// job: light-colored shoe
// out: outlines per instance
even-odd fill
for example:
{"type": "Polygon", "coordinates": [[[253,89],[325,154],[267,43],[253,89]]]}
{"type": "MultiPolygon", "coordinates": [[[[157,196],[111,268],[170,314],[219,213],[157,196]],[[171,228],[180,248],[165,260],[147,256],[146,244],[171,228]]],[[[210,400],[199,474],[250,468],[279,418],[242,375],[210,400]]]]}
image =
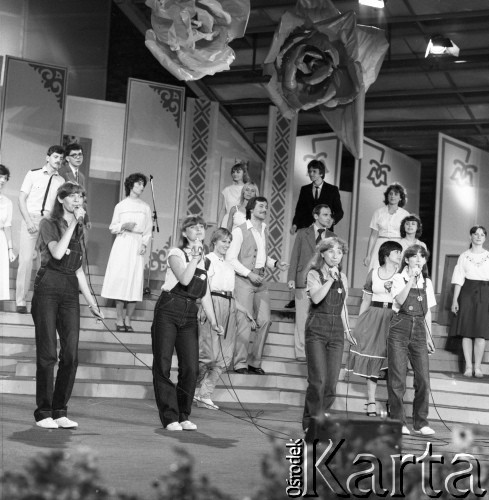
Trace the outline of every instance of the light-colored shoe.
{"type": "Polygon", "coordinates": [[[411,434],[409,428],[405,425],[403,425],[402,428],[402,435],[409,435],[411,434]]]}
{"type": "Polygon", "coordinates": [[[181,422],[180,423],[181,429],[189,431],[197,430],[197,425],[188,420],[185,421],[181,422]]]}
{"type": "Polygon", "coordinates": [[[204,408],[212,410],[219,410],[219,407],[209,398],[204,398],[200,397],[195,399],[197,399],[197,406],[201,408],[204,408]]]}
{"type": "Polygon", "coordinates": [[[172,422],[165,427],[166,430],[173,431],[181,431],[182,429],[182,427],[179,422],[172,422]]]}
{"type": "Polygon", "coordinates": [[[66,417],[61,417],[59,418],[54,420],[58,426],[58,427],[66,429],[74,428],[78,427],[78,423],[69,419],[66,417]]]}
{"type": "Polygon", "coordinates": [[[46,418],[36,422],[36,425],[42,428],[47,429],[56,429],[59,427],[57,423],[51,417],[47,417],[49,418],[46,418]]]}
{"type": "Polygon", "coordinates": [[[467,364],[466,369],[463,375],[469,378],[473,376],[473,369],[472,365],[468,366],[467,364]]]}
{"type": "Polygon", "coordinates": [[[413,430],[415,434],[420,434],[426,436],[435,434],[435,432],[431,427],[427,426],[424,426],[418,430],[414,429],[413,430]]]}
{"type": "Polygon", "coordinates": [[[474,376],[477,378],[483,378],[484,375],[480,367],[476,367],[474,370],[474,376]]]}

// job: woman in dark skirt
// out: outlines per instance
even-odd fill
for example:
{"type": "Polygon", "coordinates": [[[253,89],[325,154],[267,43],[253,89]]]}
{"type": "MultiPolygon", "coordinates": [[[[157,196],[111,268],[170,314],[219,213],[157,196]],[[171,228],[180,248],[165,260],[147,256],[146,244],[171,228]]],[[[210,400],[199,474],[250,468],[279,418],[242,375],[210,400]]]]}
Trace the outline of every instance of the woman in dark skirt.
{"type": "Polygon", "coordinates": [[[483,226],[477,225],[470,229],[471,244],[469,249],[461,254],[453,273],[452,282],[455,285],[451,310],[456,315],[451,328],[451,334],[463,337],[462,344],[465,361],[465,368],[464,376],[482,378],[483,374],[481,366],[486,341],[489,337],[489,252],[483,248],[487,235],[487,231],[483,226]]]}

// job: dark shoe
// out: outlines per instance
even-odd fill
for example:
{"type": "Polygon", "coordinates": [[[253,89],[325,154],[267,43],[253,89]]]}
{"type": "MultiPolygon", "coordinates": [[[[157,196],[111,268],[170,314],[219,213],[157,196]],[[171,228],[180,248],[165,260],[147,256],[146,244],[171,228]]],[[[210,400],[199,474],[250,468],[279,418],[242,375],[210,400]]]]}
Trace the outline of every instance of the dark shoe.
{"type": "Polygon", "coordinates": [[[28,314],[27,307],[25,306],[17,306],[16,308],[16,312],[22,314],[28,314]]]}
{"type": "Polygon", "coordinates": [[[295,308],[295,301],[294,299],[289,302],[289,303],[284,306],[286,308],[295,308]]]}
{"type": "Polygon", "coordinates": [[[369,417],[377,417],[376,404],[375,402],[369,402],[368,404],[367,402],[365,406],[366,410],[366,415],[369,417]]]}
{"type": "Polygon", "coordinates": [[[263,369],[261,368],[257,368],[250,365],[248,365],[248,371],[249,373],[261,375],[265,375],[265,373],[263,369]]]}
{"type": "Polygon", "coordinates": [[[128,332],[134,332],[134,330],[132,326],[129,326],[125,325],[125,331],[128,332]]]}
{"type": "Polygon", "coordinates": [[[126,329],[125,325],[120,325],[116,324],[115,327],[116,325],[116,331],[119,332],[125,332],[126,330],[126,329]]]}
{"type": "Polygon", "coordinates": [[[234,369],[235,373],[242,374],[247,374],[249,373],[247,368],[240,368],[238,369],[234,369]]]}

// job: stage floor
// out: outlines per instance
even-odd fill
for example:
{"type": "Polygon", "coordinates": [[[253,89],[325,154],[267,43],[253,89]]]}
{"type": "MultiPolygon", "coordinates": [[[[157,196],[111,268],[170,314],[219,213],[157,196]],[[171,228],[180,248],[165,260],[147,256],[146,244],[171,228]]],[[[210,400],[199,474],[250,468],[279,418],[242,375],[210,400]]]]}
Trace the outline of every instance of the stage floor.
{"type": "MultiPolygon", "coordinates": [[[[272,451],[270,440],[252,425],[237,404],[222,404],[226,412],[206,410],[194,407],[191,419],[199,426],[197,431],[168,432],[162,429],[154,400],[94,399],[75,397],[70,401],[69,416],[80,424],[77,430],[43,430],[34,425],[33,413],[35,401],[32,396],[0,394],[0,428],[2,447],[0,459],[2,472],[18,470],[37,454],[57,450],[69,451],[90,448],[97,457],[101,475],[101,483],[127,493],[137,493],[150,498],[153,490],[152,483],[168,471],[177,458],[175,448],[180,447],[192,454],[195,459],[196,476],[207,475],[214,485],[238,500],[251,495],[257,484],[261,483],[261,458],[272,451]]],[[[283,449],[284,462],[287,452],[285,445],[289,440],[303,437],[300,424],[302,409],[284,405],[246,404],[246,409],[257,418],[256,422],[267,428],[262,431],[283,439],[278,443],[283,449]]],[[[440,423],[436,422],[432,425],[437,434],[430,438],[434,451],[452,453],[451,432],[440,423]]],[[[403,438],[402,448],[404,453],[412,453],[419,457],[425,450],[428,439],[416,435],[403,438]]],[[[487,464],[489,457],[489,427],[478,427],[477,432],[482,448],[478,458],[487,464]]],[[[285,489],[287,476],[283,479],[285,499],[285,489]]],[[[447,424],[451,429],[455,424],[447,424]]]]}

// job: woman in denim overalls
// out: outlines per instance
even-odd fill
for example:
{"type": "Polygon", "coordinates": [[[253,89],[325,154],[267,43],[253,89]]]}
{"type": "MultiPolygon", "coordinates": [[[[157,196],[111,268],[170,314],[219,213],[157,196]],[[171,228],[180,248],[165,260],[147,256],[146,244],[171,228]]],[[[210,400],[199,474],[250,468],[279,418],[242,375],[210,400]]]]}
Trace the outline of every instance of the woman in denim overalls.
{"type": "Polygon", "coordinates": [[[346,304],[348,288],[346,276],[340,272],[340,266],[343,256],[347,251],[347,246],[344,241],[336,237],[324,238],[319,244],[310,270],[307,274],[307,291],[311,301],[309,313],[305,327],[305,348],[308,372],[308,380],[302,424],[306,432],[313,418],[321,416],[333,405],[336,394],[336,387],[340,372],[345,338],[352,344],[356,344],[355,340],[351,335],[346,304]]]}
{"type": "Polygon", "coordinates": [[[436,305],[432,282],[428,277],[426,263],[430,253],[420,245],[414,245],[407,248],[403,256],[400,274],[394,275],[391,292],[394,298],[393,310],[395,313],[391,320],[388,339],[388,358],[389,364],[388,393],[391,417],[400,420],[402,424],[402,434],[410,434],[408,427],[403,401],[406,388],[407,366],[408,358],[411,363],[414,374],[413,429],[415,433],[425,435],[434,434],[434,430],[428,425],[429,395],[430,387],[428,354],[433,353],[435,349],[431,333],[431,312],[430,308],[436,305]]]}
{"type": "Polygon", "coordinates": [[[189,420],[199,369],[199,351],[197,318],[198,308],[196,300],[201,298],[203,307],[213,330],[218,334],[223,334],[223,328],[217,325],[210,294],[203,252],[202,242],[205,236],[206,224],[200,216],[189,216],[182,222],[180,247],[169,250],[167,271],[161,294],[155,306],[153,323],[151,329],[153,357],[153,382],[156,402],[158,407],[160,419],[164,427],[169,431],[196,430],[197,426],[189,420]],[[175,349],[178,361],[178,382],[176,388],[170,377],[172,358],[175,349]]]}
{"type": "Polygon", "coordinates": [[[83,227],[78,221],[83,219],[85,212],[83,208],[83,188],[78,184],[67,182],[58,189],[55,204],[49,217],[41,220],[39,228],[38,244],[41,255],[41,266],[35,278],[32,306],[32,314],[35,326],[36,350],[36,398],[37,408],[34,413],[36,424],[45,429],[78,427],[77,423],[67,418],[67,404],[72,391],[78,364],[78,348],[80,321],[79,291],[81,291],[90,308],[91,313],[96,317],[103,318],[94,298],[90,292],[82,266],[82,251],[83,227]],[[58,371],[54,381],[54,369],[57,359],[57,347],[56,330],[60,339],[60,347],[58,371]]]}

